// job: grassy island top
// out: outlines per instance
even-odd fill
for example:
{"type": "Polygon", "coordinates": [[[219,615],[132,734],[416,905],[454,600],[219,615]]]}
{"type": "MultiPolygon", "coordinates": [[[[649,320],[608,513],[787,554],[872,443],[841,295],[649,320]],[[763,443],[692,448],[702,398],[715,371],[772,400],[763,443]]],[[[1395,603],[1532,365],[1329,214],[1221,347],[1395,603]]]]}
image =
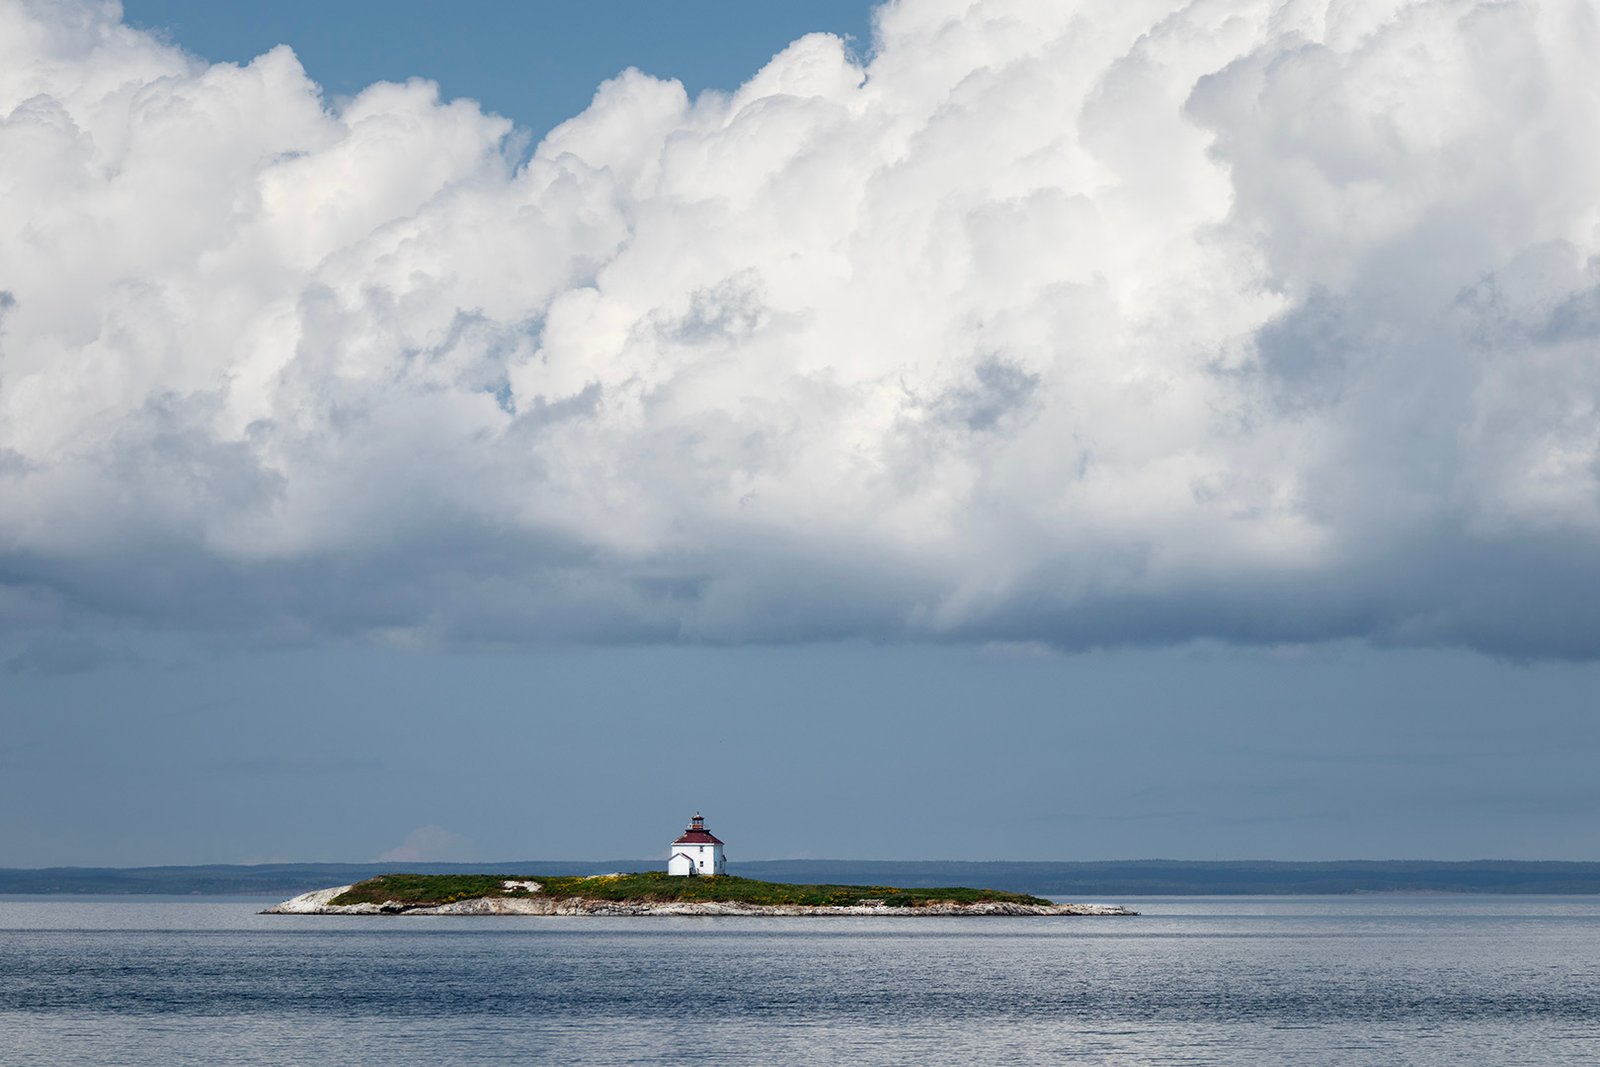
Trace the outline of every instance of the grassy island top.
{"type": "Polygon", "coordinates": [[[755,905],[850,906],[869,899],[891,907],[917,907],[940,902],[1047,905],[1052,902],[1031,895],[962,887],[911,889],[882,886],[808,885],[773,883],[725,875],[684,877],[657,871],[584,877],[550,877],[538,875],[445,875],[389,874],[362,881],[329,902],[336,906],[394,901],[409,906],[435,906],[484,897],[514,897],[579,898],[610,901],[681,902],[735,902],[755,905]],[[505,888],[507,881],[533,881],[543,886],[539,893],[505,888]]]}

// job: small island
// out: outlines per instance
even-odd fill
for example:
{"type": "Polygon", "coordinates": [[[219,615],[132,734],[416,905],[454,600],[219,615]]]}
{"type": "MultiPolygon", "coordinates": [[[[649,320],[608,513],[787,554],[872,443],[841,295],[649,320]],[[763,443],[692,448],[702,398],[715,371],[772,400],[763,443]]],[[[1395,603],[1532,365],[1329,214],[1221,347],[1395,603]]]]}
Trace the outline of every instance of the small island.
{"type": "Polygon", "coordinates": [[[1058,904],[1032,895],[963,887],[912,889],[881,886],[801,885],[766,882],[721,874],[680,878],[660,871],[577,877],[389,874],[350,885],[309,892],[264,910],[264,914],[381,915],[820,916],[1102,916],[1138,914],[1122,907],[1088,904],[1058,904]]]}

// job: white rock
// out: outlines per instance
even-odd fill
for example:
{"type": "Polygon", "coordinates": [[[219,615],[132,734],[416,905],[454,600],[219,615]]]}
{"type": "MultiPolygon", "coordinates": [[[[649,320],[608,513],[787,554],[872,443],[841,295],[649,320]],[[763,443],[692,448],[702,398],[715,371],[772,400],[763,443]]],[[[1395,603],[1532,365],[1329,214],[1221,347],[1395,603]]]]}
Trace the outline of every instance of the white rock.
{"type": "MultiPolygon", "coordinates": [[[[919,907],[891,907],[879,899],[866,899],[849,906],[760,905],[736,902],[682,901],[677,902],[613,901],[570,897],[552,898],[543,896],[481,897],[435,906],[410,906],[394,901],[337,906],[329,902],[352,887],[342,886],[304,894],[265,910],[263,914],[362,914],[459,915],[746,916],[808,917],[837,916],[907,917],[928,916],[1106,916],[1138,914],[1117,906],[1090,904],[1033,905],[1004,902],[961,903],[939,902],[919,907]]],[[[532,881],[505,881],[506,889],[523,888],[535,894],[543,887],[532,881]]]]}
{"type": "Polygon", "coordinates": [[[329,902],[333,899],[352,888],[351,884],[337,887],[309,892],[265,909],[264,914],[317,914],[329,912],[330,908],[329,902]]]}

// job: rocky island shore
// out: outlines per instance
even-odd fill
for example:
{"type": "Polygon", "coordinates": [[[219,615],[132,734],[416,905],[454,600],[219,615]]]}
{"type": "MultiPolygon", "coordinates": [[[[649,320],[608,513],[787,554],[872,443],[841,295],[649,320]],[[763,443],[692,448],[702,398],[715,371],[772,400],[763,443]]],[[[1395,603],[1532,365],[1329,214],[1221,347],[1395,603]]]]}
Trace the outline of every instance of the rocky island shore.
{"type": "Polygon", "coordinates": [[[582,878],[392,875],[306,893],[266,909],[262,914],[371,915],[825,916],[1105,916],[1138,914],[1112,905],[1056,903],[1029,895],[968,888],[910,889],[876,886],[790,885],[725,876],[676,878],[653,873],[604,875],[582,878]]]}

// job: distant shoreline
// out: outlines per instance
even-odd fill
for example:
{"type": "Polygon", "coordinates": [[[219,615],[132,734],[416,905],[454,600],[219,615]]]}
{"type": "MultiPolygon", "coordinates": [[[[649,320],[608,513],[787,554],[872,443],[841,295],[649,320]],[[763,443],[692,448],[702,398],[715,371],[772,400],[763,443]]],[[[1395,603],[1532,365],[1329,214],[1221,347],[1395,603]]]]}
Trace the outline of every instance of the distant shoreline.
{"type": "MultiPolygon", "coordinates": [[[[1600,861],[1169,861],[924,861],[778,860],[740,863],[730,872],[768,881],[798,883],[891,884],[910,887],[976,885],[1055,898],[1098,899],[1151,896],[1268,896],[1374,894],[1600,895],[1600,861]]],[[[398,869],[394,863],[297,863],[293,864],[168,866],[131,868],[73,867],[0,869],[0,895],[183,895],[289,897],[327,886],[354,883],[398,869]]],[[[405,866],[423,873],[483,872],[511,874],[531,870],[578,876],[654,865],[652,860],[616,859],[589,862],[538,860],[495,863],[418,863],[405,866]]]]}

